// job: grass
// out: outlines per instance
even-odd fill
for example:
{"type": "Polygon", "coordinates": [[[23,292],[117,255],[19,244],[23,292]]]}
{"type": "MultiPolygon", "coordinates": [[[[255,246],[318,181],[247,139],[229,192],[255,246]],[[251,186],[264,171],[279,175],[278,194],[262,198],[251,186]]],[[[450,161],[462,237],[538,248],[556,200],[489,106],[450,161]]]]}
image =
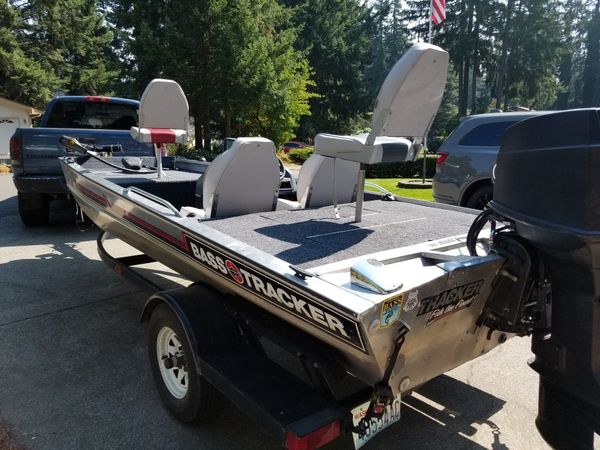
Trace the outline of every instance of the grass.
{"type": "MultiPolygon", "coordinates": [[[[408,197],[423,200],[429,201],[433,201],[432,189],[413,189],[401,188],[397,187],[398,179],[390,179],[372,178],[366,180],[370,182],[374,183],[382,187],[395,195],[408,197]]],[[[366,190],[378,191],[376,189],[370,188],[367,185],[366,190]]]]}

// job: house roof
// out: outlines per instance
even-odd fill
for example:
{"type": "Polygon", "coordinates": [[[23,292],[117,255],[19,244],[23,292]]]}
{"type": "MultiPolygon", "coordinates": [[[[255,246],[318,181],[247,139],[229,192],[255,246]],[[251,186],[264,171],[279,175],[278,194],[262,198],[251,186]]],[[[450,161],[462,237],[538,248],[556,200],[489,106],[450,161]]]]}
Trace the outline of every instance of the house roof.
{"type": "Polygon", "coordinates": [[[4,105],[10,107],[26,111],[29,116],[39,116],[43,113],[42,112],[33,107],[21,104],[17,102],[12,101],[2,97],[0,97],[0,105],[4,105]]]}

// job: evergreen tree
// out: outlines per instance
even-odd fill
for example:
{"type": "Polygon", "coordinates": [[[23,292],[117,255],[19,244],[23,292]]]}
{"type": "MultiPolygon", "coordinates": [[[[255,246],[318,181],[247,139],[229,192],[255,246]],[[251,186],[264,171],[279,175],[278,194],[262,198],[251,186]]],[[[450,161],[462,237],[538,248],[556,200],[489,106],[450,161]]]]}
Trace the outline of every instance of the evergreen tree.
{"type": "Polygon", "coordinates": [[[496,107],[509,108],[511,98],[519,99],[528,106],[536,108],[552,104],[560,91],[560,87],[556,80],[556,73],[564,48],[561,39],[561,27],[557,1],[537,0],[509,0],[506,9],[504,28],[502,38],[498,77],[495,88],[496,100],[496,107]]]}
{"type": "Polygon", "coordinates": [[[557,97],[554,107],[556,109],[566,109],[572,107],[576,107],[580,105],[581,87],[580,83],[585,57],[585,40],[590,10],[590,0],[563,0],[561,7],[561,20],[563,27],[561,31],[561,45],[564,49],[557,70],[558,81],[561,83],[562,91],[557,97]]]}
{"type": "Polygon", "coordinates": [[[373,52],[372,61],[366,72],[366,79],[371,90],[369,95],[373,98],[377,96],[379,87],[380,87],[392,66],[398,61],[410,45],[408,37],[408,32],[405,27],[402,18],[402,8],[400,0],[380,0],[373,4],[372,15],[375,25],[375,31],[372,44],[373,52]]]}
{"type": "Polygon", "coordinates": [[[455,128],[458,123],[458,96],[459,92],[458,87],[458,79],[455,71],[451,65],[448,71],[448,78],[446,84],[444,93],[440,107],[433,123],[429,135],[433,139],[440,137],[446,137],[455,128]]]}
{"type": "Polygon", "coordinates": [[[194,119],[197,146],[210,150],[214,122],[219,124],[221,136],[233,134],[260,134],[280,143],[291,137],[300,117],[309,113],[308,103],[309,67],[304,55],[293,47],[297,31],[289,25],[289,12],[274,0],[215,0],[204,2],[185,0],[173,0],[167,5],[156,0],[124,0],[114,3],[111,19],[117,26],[129,30],[126,47],[130,55],[130,70],[139,90],[151,79],[157,76],[164,76],[175,79],[182,85],[190,103],[190,112],[194,119]]]}
{"type": "Polygon", "coordinates": [[[600,0],[596,0],[595,8],[587,29],[585,65],[582,80],[583,82],[581,100],[581,105],[585,107],[590,106],[600,106],[600,0]]]}
{"type": "Polygon", "coordinates": [[[0,95],[16,101],[35,106],[39,108],[43,108],[59,85],[59,79],[51,72],[46,71],[39,63],[25,53],[18,39],[19,31],[24,27],[17,10],[7,2],[0,2],[0,95]]]}
{"type": "Polygon", "coordinates": [[[22,20],[23,27],[17,35],[27,56],[35,61],[49,74],[54,74],[60,81],[60,88],[67,93],[78,94],[107,94],[109,87],[117,73],[114,67],[115,61],[110,45],[112,36],[105,23],[104,17],[98,10],[98,6],[95,0],[31,0],[18,2],[18,7],[22,20]]]}
{"type": "Polygon", "coordinates": [[[352,132],[352,124],[371,109],[373,105],[373,82],[367,78],[367,68],[372,60],[372,37],[374,33],[374,24],[368,7],[353,0],[284,0],[283,3],[295,10],[294,21],[301,29],[296,45],[299,50],[307,52],[309,61],[313,71],[312,79],[316,82],[313,91],[315,95],[310,101],[312,116],[304,118],[298,133],[300,138],[312,138],[316,133],[324,131],[338,133],[352,132]]]}

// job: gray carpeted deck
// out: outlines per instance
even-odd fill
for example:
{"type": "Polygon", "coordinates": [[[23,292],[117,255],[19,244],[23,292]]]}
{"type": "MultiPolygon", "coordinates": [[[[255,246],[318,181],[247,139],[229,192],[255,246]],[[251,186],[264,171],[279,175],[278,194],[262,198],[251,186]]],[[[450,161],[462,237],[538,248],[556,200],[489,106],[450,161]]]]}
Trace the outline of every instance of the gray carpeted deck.
{"type": "Polygon", "coordinates": [[[340,210],[341,219],[335,219],[332,206],[315,209],[269,212],[236,217],[210,220],[203,223],[248,244],[302,268],[308,268],[349,258],[466,233],[476,216],[472,214],[400,202],[392,202],[373,200],[364,203],[363,219],[360,224],[353,223],[355,210],[352,205],[341,205],[340,210]]]}

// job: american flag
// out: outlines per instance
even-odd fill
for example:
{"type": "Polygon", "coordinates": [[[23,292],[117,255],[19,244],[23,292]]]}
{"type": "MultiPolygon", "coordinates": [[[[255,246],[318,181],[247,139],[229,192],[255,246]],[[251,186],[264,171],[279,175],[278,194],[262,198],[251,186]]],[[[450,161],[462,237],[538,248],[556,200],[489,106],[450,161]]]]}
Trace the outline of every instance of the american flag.
{"type": "Polygon", "coordinates": [[[431,19],[435,25],[439,25],[446,18],[445,5],[445,0],[432,0],[431,7],[431,19]]]}

